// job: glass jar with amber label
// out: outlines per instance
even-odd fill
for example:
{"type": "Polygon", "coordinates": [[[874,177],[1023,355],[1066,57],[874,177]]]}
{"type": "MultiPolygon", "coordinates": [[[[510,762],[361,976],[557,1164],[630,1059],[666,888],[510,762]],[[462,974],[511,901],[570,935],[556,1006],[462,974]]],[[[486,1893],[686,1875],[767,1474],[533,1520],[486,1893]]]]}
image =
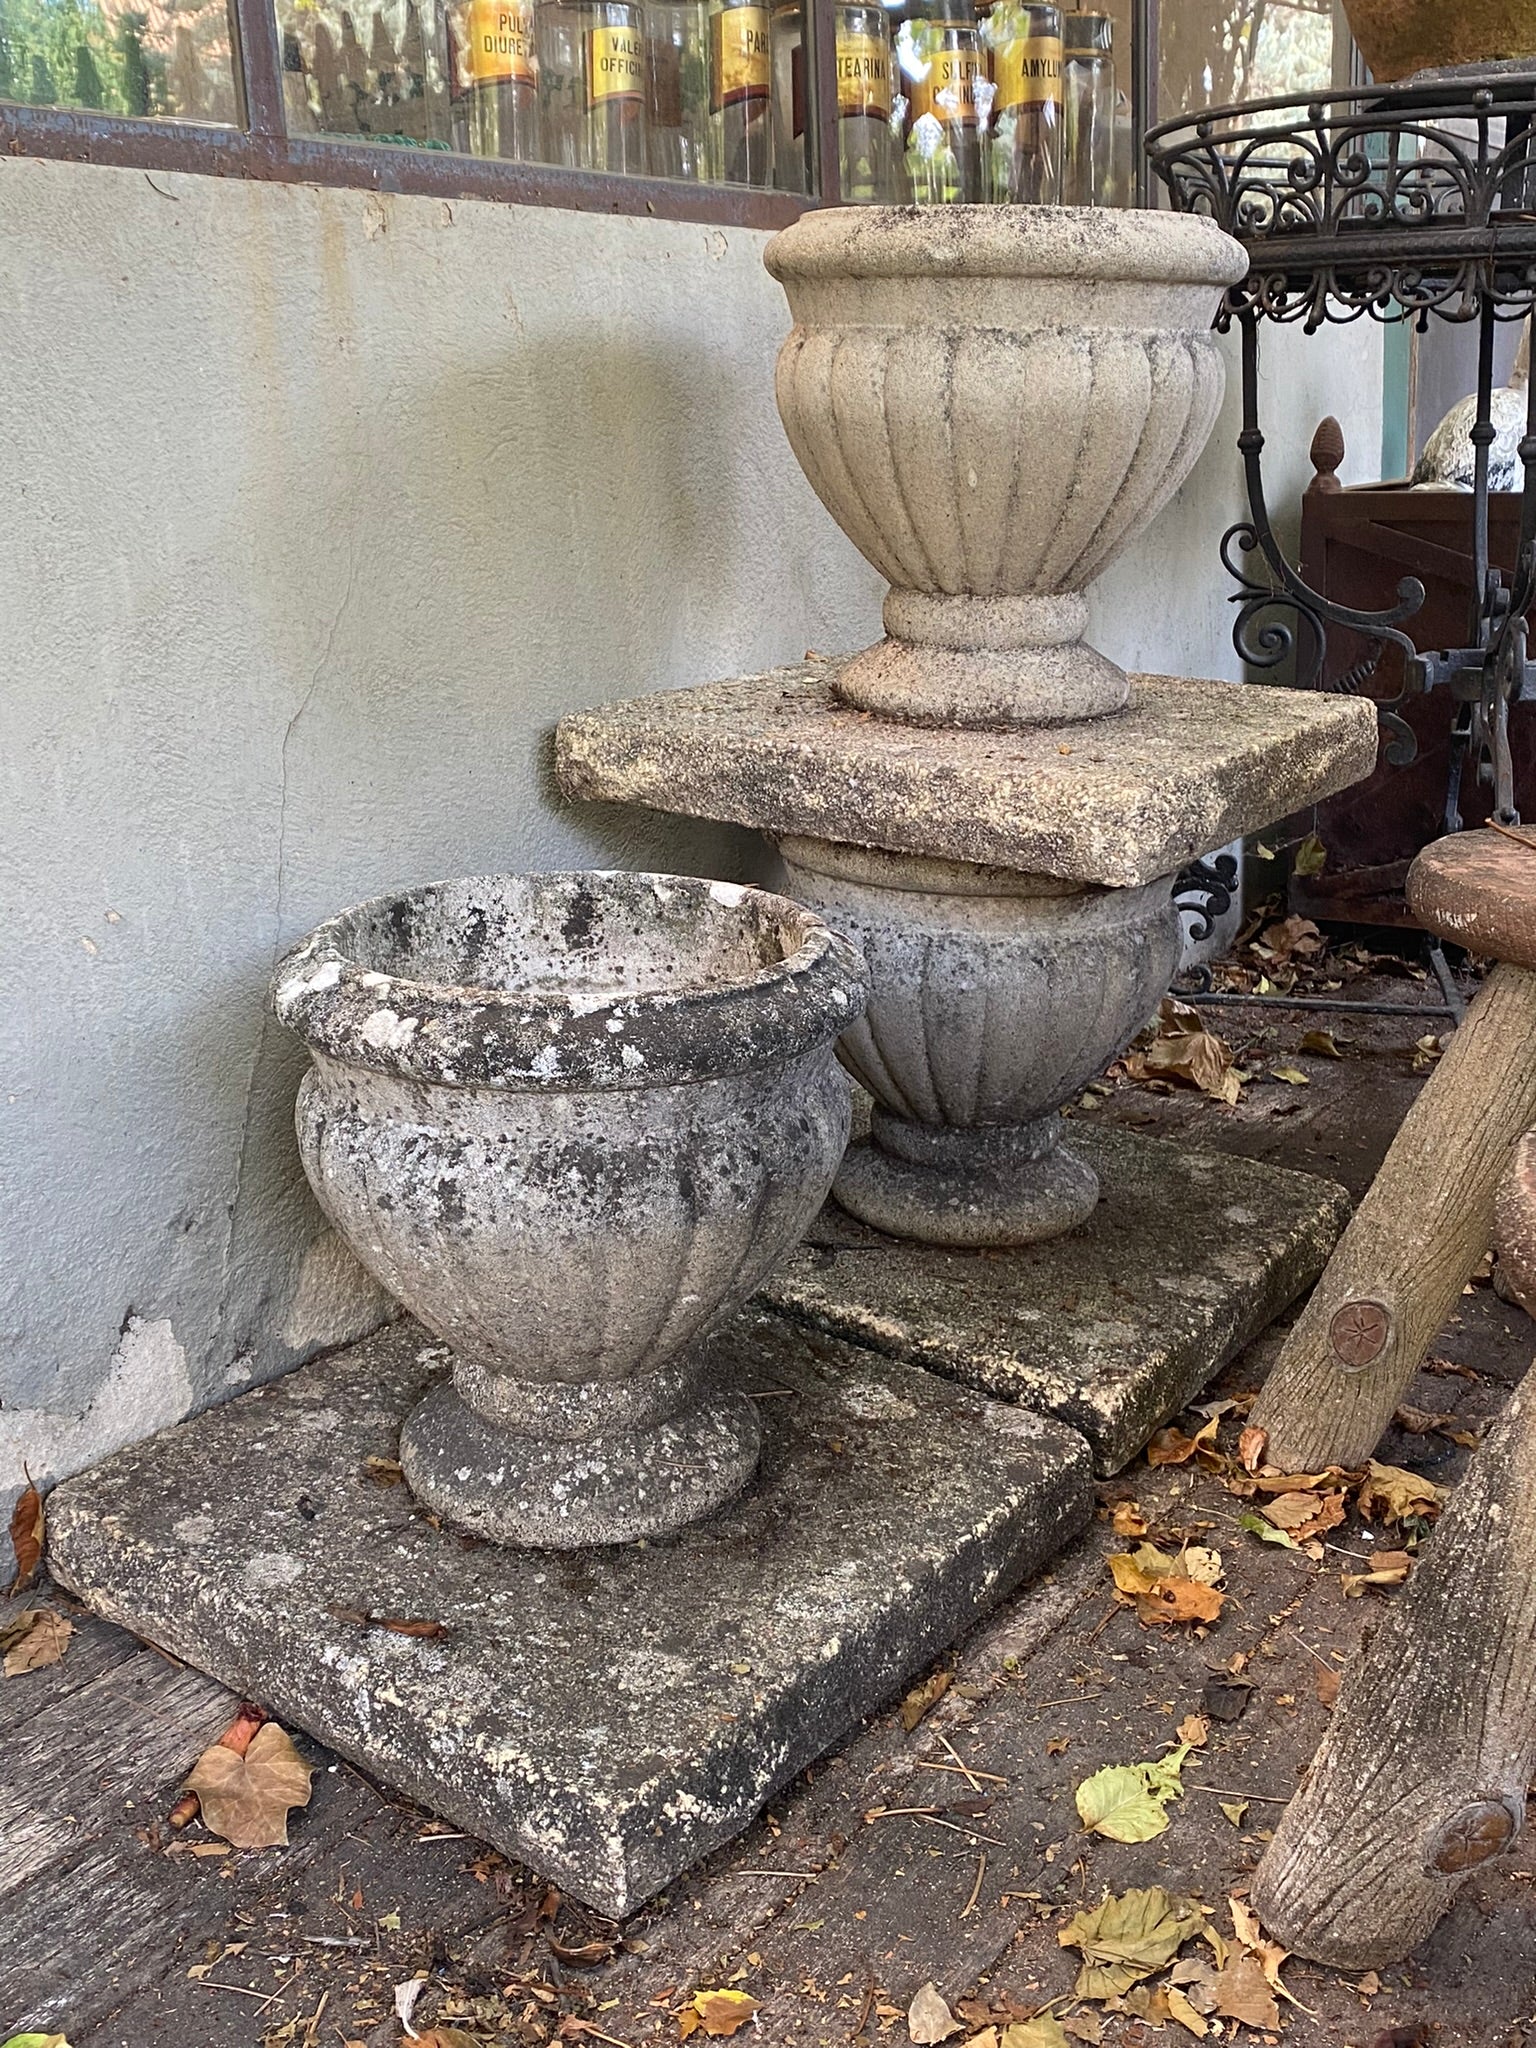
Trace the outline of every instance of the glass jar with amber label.
{"type": "Polygon", "coordinates": [[[712,175],[727,182],[765,187],[770,181],[772,150],[770,27],[768,5],[719,3],[711,0],[709,15],[709,76],[712,141],[712,175]]]}
{"type": "Polygon", "coordinates": [[[897,82],[906,102],[906,174],[913,199],[919,204],[976,203],[984,197],[985,146],[990,126],[993,88],[987,72],[980,26],[964,0],[931,0],[924,13],[904,22],[896,37],[897,82]]]}
{"type": "MultiPolygon", "coordinates": [[[[907,195],[896,186],[897,147],[892,127],[894,62],[888,17],[882,5],[872,4],[842,5],[835,10],[835,51],[838,115],[840,195],[844,203],[893,203],[907,195]]],[[[773,182],[777,188],[806,194],[810,189],[807,147],[805,73],[803,58],[803,10],[799,0],[781,0],[771,16],[773,140],[773,182]]]]}
{"type": "Polygon", "coordinates": [[[888,203],[894,199],[893,54],[888,18],[882,5],[841,5],[836,12],[835,52],[838,112],[840,192],[844,203],[888,203]]]}
{"type": "Polygon", "coordinates": [[[529,161],[539,157],[538,77],[532,0],[463,0],[450,16],[453,142],[456,147],[480,156],[529,161]]]}
{"type": "Polygon", "coordinates": [[[1021,0],[997,0],[985,22],[985,35],[995,90],[994,133],[990,153],[991,197],[1000,202],[1055,204],[1059,195],[1063,55],[1061,10],[1052,4],[1021,4],[1021,0]]]}
{"type": "Polygon", "coordinates": [[[697,181],[708,175],[709,131],[708,0],[643,0],[649,75],[649,160],[654,175],[697,181]]]}
{"type": "Polygon", "coordinates": [[[648,168],[647,66],[642,8],[628,0],[541,0],[536,16],[544,159],[572,167],[639,174],[648,168]]]}

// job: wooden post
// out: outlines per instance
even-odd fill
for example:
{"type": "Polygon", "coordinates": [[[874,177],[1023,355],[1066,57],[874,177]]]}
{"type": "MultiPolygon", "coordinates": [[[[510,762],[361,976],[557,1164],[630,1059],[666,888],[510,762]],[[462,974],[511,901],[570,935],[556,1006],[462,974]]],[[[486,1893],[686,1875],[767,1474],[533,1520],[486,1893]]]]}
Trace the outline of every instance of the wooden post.
{"type": "Polygon", "coordinates": [[[1423,1939],[1448,1907],[1467,1872],[1512,1844],[1523,1822],[1528,1785],[1536,1768],[1536,1381],[1516,1394],[1473,1459],[1420,1563],[1358,1663],[1347,1673],[1332,1723],[1309,1775],[1285,1812],[1253,1882],[1252,1901],[1267,1932],[1297,1953],[1338,1968],[1374,1968],[1399,1960],[1423,1939]]]}
{"type": "Polygon", "coordinates": [[[1286,1340],[1250,1420],[1268,1432],[1267,1461],[1288,1472],[1357,1465],[1371,1454],[1438,1329],[1491,1243],[1495,1193],[1518,1138],[1536,1122],[1536,972],[1504,962],[1494,969],[1405,1120],[1374,1182],[1340,1241],[1307,1307],[1286,1340]]]}

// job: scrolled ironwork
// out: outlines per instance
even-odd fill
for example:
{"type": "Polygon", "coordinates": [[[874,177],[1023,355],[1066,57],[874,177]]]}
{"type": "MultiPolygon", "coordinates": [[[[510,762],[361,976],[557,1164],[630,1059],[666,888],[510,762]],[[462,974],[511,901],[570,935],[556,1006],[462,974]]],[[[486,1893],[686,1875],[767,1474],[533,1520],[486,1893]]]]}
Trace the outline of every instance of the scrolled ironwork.
{"type": "Polygon", "coordinates": [[[1172,900],[1179,911],[1191,920],[1187,937],[1198,944],[1210,937],[1216,921],[1230,909],[1239,887],[1238,862],[1233,854],[1217,854],[1188,864],[1175,878],[1172,900]]]}

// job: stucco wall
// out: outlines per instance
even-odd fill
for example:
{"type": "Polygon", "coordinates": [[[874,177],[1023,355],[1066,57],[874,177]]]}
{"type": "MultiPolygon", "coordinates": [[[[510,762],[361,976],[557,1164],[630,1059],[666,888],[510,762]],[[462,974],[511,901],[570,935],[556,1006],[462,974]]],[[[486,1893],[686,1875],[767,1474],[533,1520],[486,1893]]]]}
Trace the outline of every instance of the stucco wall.
{"type": "MultiPolygon", "coordinates": [[[[639,863],[741,873],[751,845],[661,819],[564,809],[549,786],[548,733],[566,707],[861,643],[877,630],[879,588],[799,479],[772,411],[770,367],[786,318],[753,234],[683,225],[0,160],[0,646],[0,880],[6,911],[0,963],[0,1508],[27,1467],[47,1479],[375,1321],[382,1301],[323,1227],[298,1170],[288,1119],[301,1060],[262,1011],[266,976],[282,947],[340,904],[393,885],[496,866],[639,863]]],[[[1144,665],[1231,670],[1211,549],[1236,500],[1230,420],[1162,526],[1113,574],[1097,607],[1103,645],[1144,665]]],[[[1303,451],[1317,411],[1373,401],[1363,371],[1342,400],[1308,356],[1312,388],[1293,402],[1303,451]]]]}

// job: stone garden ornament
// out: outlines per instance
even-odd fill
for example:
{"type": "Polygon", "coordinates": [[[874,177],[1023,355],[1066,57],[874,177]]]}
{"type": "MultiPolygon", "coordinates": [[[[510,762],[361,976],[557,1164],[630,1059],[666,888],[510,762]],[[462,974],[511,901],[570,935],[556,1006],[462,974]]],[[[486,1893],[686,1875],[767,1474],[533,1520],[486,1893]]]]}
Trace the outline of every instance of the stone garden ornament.
{"type": "Polygon", "coordinates": [[[809,911],[762,890],[659,874],[578,873],[467,878],[371,900],[323,924],[278,966],[272,1002],[313,1055],[295,1110],[303,1164],[322,1207],[366,1269],[454,1352],[453,1379],[432,1389],[404,1425],[400,1461],[416,1495],[455,1523],[501,1542],[567,1547],[664,1534],[708,1514],[745,1484],[759,1454],[758,1414],[744,1394],[705,1383],[702,1343],[716,1322],[737,1309],[818,1210],[848,1137],[849,1095],[832,1046],[863,1009],[865,976],[856,952],[809,911]]]}

